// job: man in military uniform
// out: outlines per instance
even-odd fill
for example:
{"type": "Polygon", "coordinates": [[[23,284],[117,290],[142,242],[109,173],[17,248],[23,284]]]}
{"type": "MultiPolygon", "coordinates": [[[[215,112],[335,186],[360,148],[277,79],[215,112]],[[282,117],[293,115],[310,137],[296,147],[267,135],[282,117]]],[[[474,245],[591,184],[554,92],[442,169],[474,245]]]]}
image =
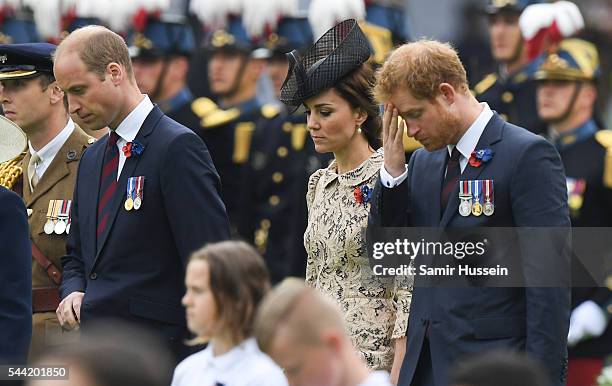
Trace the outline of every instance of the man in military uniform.
{"type": "MultiPolygon", "coordinates": [[[[200,119],[200,126],[197,131],[206,144],[221,178],[222,186],[222,197],[225,203],[234,236],[238,235],[244,221],[250,221],[246,216],[246,206],[254,190],[245,181],[250,153],[252,135],[270,125],[280,125],[279,108],[274,105],[260,103],[256,97],[257,83],[265,67],[265,59],[257,56],[253,40],[247,33],[242,23],[241,17],[231,16],[226,27],[211,31],[205,42],[205,48],[208,52],[208,77],[211,90],[220,105],[205,97],[197,98],[192,104],[193,111],[200,119]]],[[[273,150],[277,156],[288,162],[289,148],[282,146],[273,150]]],[[[282,199],[276,194],[267,198],[269,205],[278,206],[282,199]]]]}
{"type": "MultiPolygon", "coordinates": [[[[326,166],[329,155],[322,157],[314,151],[314,147],[306,126],[305,115],[302,111],[291,113],[278,101],[280,112],[279,117],[258,128],[253,135],[246,175],[246,185],[249,191],[244,208],[244,219],[239,230],[240,235],[254,244],[266,261],[272,282],[276,283],[288,276],[305,276],[306,259],[303,238],[307,223],[306,195],[308,178],[317,169],[326,166]]],[[[258,52],[267,59],[267,72],[274,86],[275,96],[279,97],[281,87],[287,75],[289,63],[285,54],[295,49],[302,52],[312,44],[313,40],[311,29],[307,17],[295,17],[296,10],[289,10],[282,0],[253,0],[245,3],[246,28],[253,32],[262,45],[258,52]],[[277,23],[264,25],[259,19],[268,16],[261,13],[262,8],[277,15],[277,23]]]]}
{"type": "MultiPolygon", "coordinates": [[[[548,123],[548,135],[559,151],[566,171],[570,214],[573,227],[610,227],[612,223],[612,165],[607,160],[612,154],[612,131],[599,129],[593,117],[597,94],[595,83],[599,75],[599,63],[597,49],[593,44],[580,39],[567,39],[560,44],[557,51],[548,55],[536,73],[538,112],[541,118],[548,123]]],[[[593,385],[606,357],[612,352],[612,325],[609,321],[612,314],[612,291],[605,287],[585,287],[584,278],[591,274],[582,260],[575,258],[572,263],[574,287],[572,291],[572,312],[568,337],[569,353],[568,385],[593,385]]],[[[607,284],[612,288],[612,283],[607,284]]]]}
{"type": "Polygon", "coordinates": [[[60,258],[65,252],[65,240],[70,227],[70,208],[79,160],[83,151],[94,140],[82,131],[69,117],[65,98],[55,81],[51,56],[56,46],[45,43],[0,45],[0,82],[2,86],[1,101],[5,116],[20,126],[28,136],[28,149],[20,163],[4,171],[13,174],[9,186],[21,194],[27,208],[32,248],[33,324],[32,355],[46,346],[65,343],[74,339],[75,334],[62,331],[54,311],[59,303],[58,285],[61,279],[60,258]]]}
{"type": "Polygon", "coordinates": [[[540,1],[528,0],[490,0],[485,10],[489,18],[489,33],[492,56],[498,64],[498,71],[485,76],[473,89],[476,97],[479,101],[488,103],[492,110],[497,111],[505,120],[538,134],[543,133],[546,125],[538,118],[536,109],[535,90],[536,86],[532,78],[533,73],[537,67],[537,63],[528,60],[524,42],[519,25],[519,18],[522,12],[528,5],[540,1]]]}
{"type": "Polygon", "coordinates": [[[143,30],[134,29],[128,38],[128,44],[133,64],[133,68],[137,83],[142,93],[147,94],[160,108],[169,117],[195,131],[199,126],[199,118],[192,112],[191,105],[194,98],[186,83],[190,57],[195,48],[195,43],[192,28],[181,15],[163,15],[161,16],[149,16],[143,30]]]}

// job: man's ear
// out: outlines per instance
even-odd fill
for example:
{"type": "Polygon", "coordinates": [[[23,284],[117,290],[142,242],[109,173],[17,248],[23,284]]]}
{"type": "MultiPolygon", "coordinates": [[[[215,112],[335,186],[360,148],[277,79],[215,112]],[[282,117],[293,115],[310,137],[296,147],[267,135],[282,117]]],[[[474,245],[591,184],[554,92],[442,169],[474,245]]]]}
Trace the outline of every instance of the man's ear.
{"type": "Polygon", "coordinates": [[[455,102],[456,92],[456,91],[453,86],[448,83],[442,83],[438,86],[438,90],[442,99],[446,102],[447,105],[451,105],[455,102]]]}
{"type": "Polygon", "coordinates": [[[123,79],[124,75],[123,69],[119,64],[115,62],[112,62],[107,65],[107,73],[110,77],[111,82],[116,86],[120,84],[123,79]]]}
{"type": "Polygon", "coordinates": [[[48,89],[50,93],[50,101],[52,105],[56,104],[57,103],[63,103],[63,100],[65,95],[64,93],[58,85],[57,82],[52,82],[48,87],[48,89]]]}

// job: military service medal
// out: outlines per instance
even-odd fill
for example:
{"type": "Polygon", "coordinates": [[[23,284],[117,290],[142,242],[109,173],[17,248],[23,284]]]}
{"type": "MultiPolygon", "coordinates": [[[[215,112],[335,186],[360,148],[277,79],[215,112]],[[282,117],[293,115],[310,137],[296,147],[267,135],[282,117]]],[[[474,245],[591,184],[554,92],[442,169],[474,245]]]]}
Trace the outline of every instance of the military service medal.
{"type": "Polygon", "coordinates": [[[129,177],[127,183],[127,197],[125,202],[124,205],[125,210],[128,211],[132,210],[134,206],[133,194],[134,192],[134,179],[133,177],[129,177]]]}
{"type": "Polygon", "coordinates": [[[46,217],[47,217],[47,221],[44,226],[43,230],[44,230],[45,234],[50,235],[54,232],[54,230],[55,224],[53,220],[54,218],[54,214],[56,206],[56,200],[50,200],[46,217]]]}
{"type": "Polygon", "coordinates": [[[486,216],[490,216],[494,213],[493,194],[493,180],[486,180],[484,181],[485,189],[485,202],[483,210],[483,212],[486,216]]]}
{"type": "Polygon", "coordinates": [[[58,219],[54,227],[54,232],[59,235],[63,234],[64,233],[66,229],[66,225],[68,205],[68,200],[58,200],[59,213],[58,214],[58,219]]]}
{"type": "Polygon", "coordinates": [[[460,181],[460,188],[459,197],[461,201],[459,208],[459,214],[464,217],[468,217],[472,210],[471,197],[472,199],[471,192],[471,186],[468,181],[460,181]]]}
{"type": "Polygon", "coordinates": [[[73,201],[69,200],[68,205],[68,213],[66,229],[66,234],[69,234],[71,225],[71,206],[72,202],[73,201]]]}
{"type": "Polygon", "coordinates": [[[138,176],[140,177],[136,177],[136,197],[134,200],[134,208],[135,210],[139,210],[142,204],[143,197],[144,181],[145,176],[138,176]]]}
{"type": "Polygon", "coordinates": [[[483,181],[477,180],[473,181],[470,181],[470,183],[473,183],[473,196],[474,198],[472,206],[472,214],[477,217],[481,215],[483,210],[482,204],[480,203],[481,183],[483,181]]]}

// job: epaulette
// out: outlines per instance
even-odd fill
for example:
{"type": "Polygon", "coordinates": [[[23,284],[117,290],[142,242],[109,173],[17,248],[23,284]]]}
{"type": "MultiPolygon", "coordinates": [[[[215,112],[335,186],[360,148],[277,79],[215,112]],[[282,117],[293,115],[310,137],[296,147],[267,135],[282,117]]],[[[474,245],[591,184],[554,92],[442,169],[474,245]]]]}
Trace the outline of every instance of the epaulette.
{"type": "Polygon", "coordinates": [[[244,163],[248,160],[251,143],[252,136],[256,126],[254,122],[241,122],[235,125],[235,129],[234,146],[232,159],[234,163],[240,164],[244,163]]]}
{"type": "Polygon", "coordinates": [[[226,124],[240,117],[241,111],[237,108],[231,108],[227,110],[220,109],[212,100],[202,97],[194,100],[191,105],[192,110],[201,120],[200,124],[204,128],[210,128],[226,124]]]}
{"type": "Polygon", "coordinates": [[[18,156],[8,161],[6,161],[0,164],[0,185],[8,189],[12,189],[14,185],[18,180],[22,174],[23,170],[21,164],[26,152],[23,152],[18,156]]]}
{"type": "Polygon", "coordinates": [[[488,75],[478,83],[476,85],[474,88],[474,92],[478,95],[482,94],[483,93],[493,86],[497,80],[497,75],[494,73],[492,73],[488,75]]]}
{"type": "Polygon", "coordinates": [[[388,29],[362,20],[359,25],[368,39],[373,49],[374,53],[371,59],[378,64],[383,64],[387,58],[387,56],[393,48],[393,37],[392,32],[388,29]]]}
{"type": "Polygon", "coordinates": [[[291,140],[292,148],[297,151],[302,150],[305,144],[308,133],[307,125],[305,123],[296,124],[292,125],[291,136],[291,140]]]}
{"type": "Polygon", "coordinates": [[[604,160],[603,178],[603,182],[604,186],[608,188],[612,188],[612,130],[600,130],[595,133],[595,138],[606,150],[606,154],[604,160]]]}
{"type": "Polygon", "coordinates": [[[270,119],[274,118],[279,115],[281,110],[280,109],[277,105],[273,104],[264,104],[261,108],[261,113],[264,118],[269,119],[270,119]]]}

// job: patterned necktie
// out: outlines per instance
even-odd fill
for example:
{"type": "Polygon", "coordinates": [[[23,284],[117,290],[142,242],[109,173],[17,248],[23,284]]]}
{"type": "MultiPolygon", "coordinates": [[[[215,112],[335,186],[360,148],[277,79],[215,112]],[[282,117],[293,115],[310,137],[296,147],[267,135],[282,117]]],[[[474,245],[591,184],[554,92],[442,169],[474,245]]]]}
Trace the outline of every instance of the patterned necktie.
{"type": "Polygon", "coordinates": [[[461,154],[455,145],[450,156],[447,160],[446,172],[441,193],[441,205],[442,213],[444,213],[448,202],[449,196],[457,184],[459,180],[461,174],[460,159],[461,154]]]}
{"type": "Polygon", "coordinates": [[[103,235],[106,230],[109,216],[110,214],[109,202],[113,196],[117,188],[117,175],[119,160],[119,152],[116,144],[119,138],[119,136],[113,131],[111,131],[109,137],[105,153],[102,171],[100,181],[100,185],[98,207],[98,218],[96,235],[98,239],[103,235]]]}
{"type": "Polygon", "coordinates": [[[34,153],[31,157],[29,162],[28,165],[28,173],[30,192],[32,192],[34,188],[35,188],[39,181],[39,177],[36,171],[36,168],[41,159],[38,154],[34,153]]]}

